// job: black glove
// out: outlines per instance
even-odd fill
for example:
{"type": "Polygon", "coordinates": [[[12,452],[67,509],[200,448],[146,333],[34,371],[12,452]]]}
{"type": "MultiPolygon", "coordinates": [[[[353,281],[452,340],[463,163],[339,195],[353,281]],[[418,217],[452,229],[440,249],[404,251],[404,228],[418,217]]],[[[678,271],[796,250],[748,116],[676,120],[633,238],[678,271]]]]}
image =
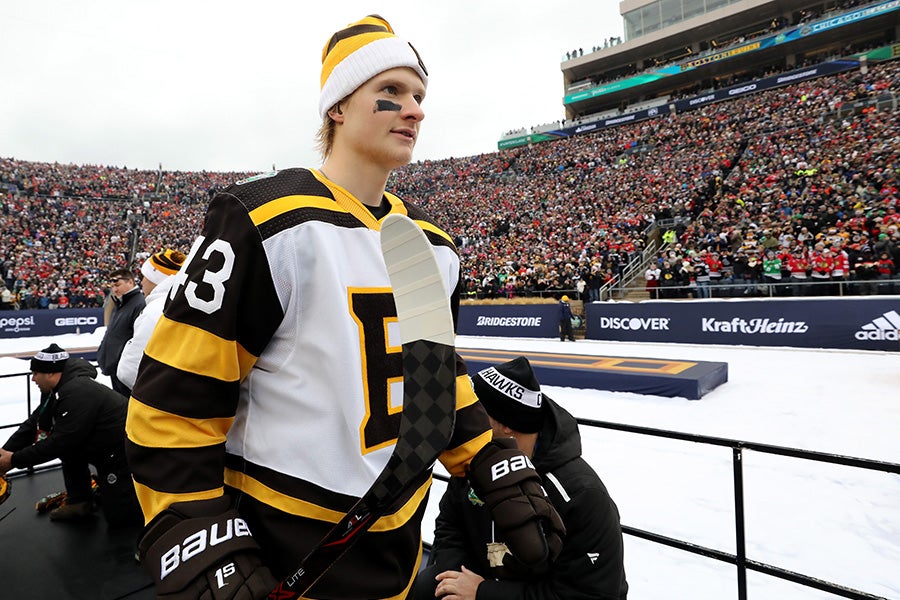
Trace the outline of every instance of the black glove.
{"type": "Polygon", "coordinates": [[[497,527],[501,531],[510,551],[517,560],[529,568],[539,570],[547,569],[561,551],[565,527],[561,519],[542,488],[540,477],[529,460],[517,447],[514,438],[493,440],[475,456],[469,466],[469,478],[475,492],[486,504],[497,527]]]}
{"type": "Polygon", "coordinates": [[[261,561],[259,548],[252,536],[246,523],[231,506],[230,498],[221,497],[216,499],[175,503],[154,518],[146,528],[139,545],[140,560],[154,577],[158,600],[258,600],[265,597],[278,583],[261,561]]]}

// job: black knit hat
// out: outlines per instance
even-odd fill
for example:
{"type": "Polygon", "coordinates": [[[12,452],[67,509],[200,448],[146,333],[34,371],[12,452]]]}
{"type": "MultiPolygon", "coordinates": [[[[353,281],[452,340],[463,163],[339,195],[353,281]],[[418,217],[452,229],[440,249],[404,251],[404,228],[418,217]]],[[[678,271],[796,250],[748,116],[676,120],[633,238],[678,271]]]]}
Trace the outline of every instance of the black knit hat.
{"type": "Polygon", "coordinates": [[[67,352],[54,343],[47,348],[38,352],[31,360],[30,365],[30,371],[40,373],[61,373],[64,369],[66,363],[69,357],[67,352]]]}
{"type": "Polygon", "coordinates": [[[540,390],[540,386],[529,362],[523,355],[510,361],[483,370],[472,376],[473,386],[477,396],[489,415],[495,420],[518,432],[525,433],[536,433],[540,431],[543,421],[543,395],[540,390]]]}

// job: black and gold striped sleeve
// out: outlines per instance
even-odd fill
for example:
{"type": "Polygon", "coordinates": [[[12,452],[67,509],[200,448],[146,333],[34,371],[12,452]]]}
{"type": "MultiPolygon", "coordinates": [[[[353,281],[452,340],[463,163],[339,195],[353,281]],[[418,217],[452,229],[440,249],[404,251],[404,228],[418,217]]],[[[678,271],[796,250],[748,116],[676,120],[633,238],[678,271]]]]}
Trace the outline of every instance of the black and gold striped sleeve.
{"type": "Polygon", "coordinates": [[[148,343],[129,405],[126,427],[128,457],[144,514],[148,521],[173,502],[213,498],[222,494],[226,434],[234,421],[240,385],[272,337],[283,316],[259,232],[248,214],[252,201],[226,192],[216,196],[210,204],[201,235],[195,242],[181,272],[176,277],[167,305],[148,343]]]}

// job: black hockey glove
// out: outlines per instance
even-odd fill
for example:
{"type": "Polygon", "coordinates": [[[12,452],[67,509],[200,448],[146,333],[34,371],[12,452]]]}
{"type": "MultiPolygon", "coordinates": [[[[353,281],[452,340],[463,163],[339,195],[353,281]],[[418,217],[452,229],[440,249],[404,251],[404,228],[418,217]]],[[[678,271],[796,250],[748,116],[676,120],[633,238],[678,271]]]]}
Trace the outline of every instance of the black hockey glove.
{"type": "Polygon", "coordinates": [[[207,500],[175,503],[156,517],[146,528],[139,545],[141,562],[155,578],[157,600],[258,600],[265,597],[278,583],[261,561],[259,548],[252,536],[246,523],[232,507],[229,497],[207,500]]]}
{"type": "Polygon", "coordinates": [[[564,524],[542,488],[540,477],[529,460],[516,446],[515,440],[508,438],[494,440],[482,449],[471,462],[469,468],[469,478],[475,492],[486,504],[497,527],[502,533],[508,548],[516,559],[530,569],[541,570],[547,569],[559,554],[565,532],[564,524]]]}

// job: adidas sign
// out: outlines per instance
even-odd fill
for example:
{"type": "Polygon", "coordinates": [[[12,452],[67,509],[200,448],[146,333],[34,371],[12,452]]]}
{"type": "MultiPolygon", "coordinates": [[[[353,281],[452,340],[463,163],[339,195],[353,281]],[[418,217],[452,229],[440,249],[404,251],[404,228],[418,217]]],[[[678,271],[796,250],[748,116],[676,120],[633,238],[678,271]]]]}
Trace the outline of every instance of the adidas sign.
{"type": "Polygon", "coordinates": [[[900,340],[900,314],[896,311],[890,311],[875,319],[871,322],[864,325],[853,336],[860,341],[896,341],[900,340]]]}

